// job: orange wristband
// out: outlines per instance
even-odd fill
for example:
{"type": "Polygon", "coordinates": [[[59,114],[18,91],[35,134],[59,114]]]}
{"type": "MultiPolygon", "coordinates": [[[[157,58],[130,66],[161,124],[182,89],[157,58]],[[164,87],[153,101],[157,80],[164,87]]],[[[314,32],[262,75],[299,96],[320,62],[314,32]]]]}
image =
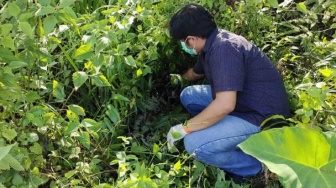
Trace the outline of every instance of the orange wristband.
{"type": "Polygon", "coordinates": [[[190,129],[186,126],[183,126],[183,127],[187,134],[190,134],[191,133],[190,129]]]}

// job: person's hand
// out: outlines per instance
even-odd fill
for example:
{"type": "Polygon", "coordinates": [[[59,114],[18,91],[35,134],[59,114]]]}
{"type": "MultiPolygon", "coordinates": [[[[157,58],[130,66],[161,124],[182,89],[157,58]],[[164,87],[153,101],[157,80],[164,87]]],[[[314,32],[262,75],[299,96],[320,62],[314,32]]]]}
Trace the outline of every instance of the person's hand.
{"type": "Polygon", "coordinates": [[[181,124],[177,124],[179,125],[176,125],[170,128],[170,129],[167,135],[168,146],[171,147],[175,146],[174,145],[174,142],[179,140],[185,137],[185,135],[189,134],[191,132],[188,130],[189,129],[185,127],[181,124]]]}
{"type": "Polygon", "coordinates": [[[183,77],[179,74],[170,74],[170,78],[172,85],[176,86],[177,85],[183,86],[184,85],[184,81],[183,77]]]}

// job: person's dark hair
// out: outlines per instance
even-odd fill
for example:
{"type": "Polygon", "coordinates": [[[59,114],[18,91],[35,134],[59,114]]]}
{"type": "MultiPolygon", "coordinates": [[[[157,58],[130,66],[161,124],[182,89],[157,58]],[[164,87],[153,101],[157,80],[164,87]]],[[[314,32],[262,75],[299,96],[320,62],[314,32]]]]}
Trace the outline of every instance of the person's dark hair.
{"type": "Polygon", "coordinates": [[[203,38],[208,38],[212,31],[217,28],[217,26],[211,13],[201,6],[197,4],[189,4],[184,7],[174,14],[170,21],[169,25],[169,29],[171,37],[176,40],[184,40],[188,36],[197,36],[203,38]]]}

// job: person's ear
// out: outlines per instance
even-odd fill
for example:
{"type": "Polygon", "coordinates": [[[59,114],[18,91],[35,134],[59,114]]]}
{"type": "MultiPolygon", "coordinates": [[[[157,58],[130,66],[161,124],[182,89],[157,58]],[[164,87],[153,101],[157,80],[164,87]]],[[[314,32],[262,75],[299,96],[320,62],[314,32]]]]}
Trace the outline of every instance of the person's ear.
{"type": "Polygon", "coordinates": [[[198,39],[198,37],[194,36],[188,36],[186,41],[186,45],[190,47],[194,47],[195,46],[198,39]]]}

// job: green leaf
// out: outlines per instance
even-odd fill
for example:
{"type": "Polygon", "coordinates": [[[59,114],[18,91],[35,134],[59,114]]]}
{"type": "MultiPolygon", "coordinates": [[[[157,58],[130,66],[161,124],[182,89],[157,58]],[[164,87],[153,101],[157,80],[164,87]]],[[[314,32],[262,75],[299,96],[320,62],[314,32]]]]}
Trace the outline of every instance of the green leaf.
{"type": "Polygon", "coordinates": [[[51,0],[38,0],[39,4],[44,5],[42,6],[46,6],[50,4],[51,2],[51,0]]]}
{"type": "Polygon", "coordinates": [[[174,170],[179,171],[181,168],[181,163],[179,159],[174,165],[174,167],[173,165],[174,170]]]}
{"type": "Polygon", "coordinates": [[[85,127],[86,128],[87,128],[91,131],[97,131],[101,128],[101,124],[96,122],[95,120],[87,118],[86,117],[83,121],[82,119],[81,125],[85,127]]]}
{"type": "Polygon", "coordinates": [[[153,149],[153,153],[155,153],[159,152],[159,146],[155,143],[154,142],[153,149]]]}
{"type": "Polygon", "coordinates": [[[90,142],[90,136],[88,132],[81,132],[79,137],[78,138],[79,141],[85,148],[90,149],[91,140],[90,142]]]}
{"type": "Polygon", "coordinates": [[[117,109],[111,105],[108,105],[108,111],[107,109],[106,114],[113,123],[116,123],[120,121],[120,115],[117,109]]]}
{"type": "Polygon", "coordinates": [[[59,8],[64,8],[72,5],[72,3],[73,5],[76,0],[60,0],[60,3],[59,8]]]}
{"type": "Polygon", "coordinates": [[[322,75],[326,77],[330,77],[332,75],[334,75],[332,74],[336,71],[335,70],[329,69],[319,69],[319,71],[322,75]]]}
{"type": "Polygon", "coordinates": [[[136,64],[134,58],[131,56],[126,56],[128,57],[124,57],[125,63],[130,66],[135,67],[136,67],[136,64]]]}
{"type": "Polygon", "coordinates": [[[69,105],[68,108],[72,111],[78,115],[85,116],[85,112],[83,108],[81,106],[75,105],[69,105]]]}
{"type": "Polygon", "coordinates": [[[85,58],[89,55],[91,54],[92,50],[92,45],[90,44],[84,45],[86,44],[82,45],[77,49],[75,51],[73,57],[77,59],[80,58],[85,58]]]}
{"type": "Polygon", "coordinates": [[[19,22],[19,27],[21,31],[27,35],[32,39],[34,38],[34,30],[28,22],[19,22]]]}
{"type": "Polygon", "coordinates": [[[336,163],[336,134],[331,132],[326,135],[319,131],[295,127],[288,127],[280,129],[273,129],[261,132],[252,136],[247,140],[238,146],[246,153],[255,157],[266,165],[270,170],[278,175],[283,185],[288,188],[307,187],[333,187],[335,184],[335,179],[336,173],[335,169],[336,163]]]}
{"type": "Polygon", "coordinates": [[[45,35],[47,35],[53,31],[54,30],[57,23],[57,19],[53,16],[51,15],[47,17],[43,20],[43,27],[45,35]]]}
{"type": "Polygon", "coordinates": [[[5,156],[1,161],[1,163],[3,163],[7,164],[15,170],[19,171],[23,171],[24,169],[24,168],[17,159],[12,156],[12,155],[9,154],[5,156]]]}
{"type": "Polygon", "coordinates": [[[13,55],[13,54],[9,49],[0,47],[0,58],[4,61],[10,62],[12,61],[16,61],[19,59],[13,55]]]}
{"type": "Polygon", "coordinates": [[[13,129],[5,129],[3,130],[2,131],[2,136],[5,137],[8,141],[12,141],[17,135],[17,132],[13,129]]]}
{"type": "Polygon", "coordinates": [[[70,110],[67,110],[67,115],[66,115],[69,120],[69,121],[74,122],[78,122],[79,120],[79,119],[78,115],[74,112],[70,110]]]}
{"type": "Polygon", "coordinates": [[[59,81],[53,80],[53,92],[52,92],[54,97],[59,100],[62,101],[64,100],[65,96],[64,89],[63,85],[58,82],[59,81]]]}
{"type": "Polygon", "coordinates": [[[38,155],[42,154],[42,147],[40,145],[40,143],[39,145],[36,141],[33,146],[30,147],[30,151],[33,153],[37,154],[38,155]]]}
{"type": "Polygon", "coordinates": [[[0,155],[0,161],[8,154],[11,149],[15,144],[13,144],[9,145],[0,147],[0,152],[1,150],[0,155]]]}
{"type": "Polygon", "coordinates": [[[33,132],[34,133],[29,133],[28,136],[27,141],[33,143],[33,142],[37,142],[39,139],[38,135],[37,134],[33,132]]]}
{"type": "Polygon", "coordinates": [[[9,23],[1,25],[1,32],[3,36],[7,36],[12,29],[13,27],[13,25],[9,23]]]}
{"type": "Polygon", "coordinates": [[[35,16],[37,17],[39,16],[43,16],[49,14],[51,14],[55,12],[55,8],[51,6],[45,6],[47,7],[42,7],[35,12],[35,16]]]}
{"type": "Polygon", "coordinates": [[[32,185],[36,186],[37,187],[38,187],[46,182],[48,180],[46,180],[34,175],[30,175],[29,178],[30,181],[32,185]]]}
{"type": "Polygon", "coordinates": [[[30,103],[31,103],[38,99],[40,99],[40,97],[38,93],[34,91],[30,91],[26,94],[26,98],[25,98],[29,104],[30,103]]]}
{"type": "Polygon", "coordinates": [[[78,172],[76,170],[72,170],[64,174],[64,177],[69,178],[70,178],[78,172]]]}
{"type": "Polygon", "coordinates": [[[272,6],[270,7],[277,8],[279,7],[278,0],[268,0],[268,3],[272,6]]]}
{"type": "Polygon", "coordinates": [[[117,100],[121,100],[129,102],[130,100],[122,95],[118,94],[113,94],[112,97],[112,99],[117,100]]]}
{"type": "Polygon", "coordinates": [[[15,69],[25,67],[28,65],[26,62],[20,61],[12,61],[9,65],[9,66],[11,69],[15,69]]]}
{"type": "Polygon", "coordinates": [[[14,41],[11,36],[5,36],[1,41],[1,45],[3,45],[3,46],[11,49],[14,50],[16,49],[14,43],[14,41]]]}
{"type": "Polygon", "coordinates": [[[12,181],[13,185],[21,185],[23,183],[23,179],[20,175],[19,173],[15,173],[15,174],[12,181]]]}
{"type": "Polygon", "coordinates": [[[17,16],[20,12],[21,11],[20,7],[15,4],[16,3],[11,2],[9,3],[8,4],[8,14],[11,16],[17,17],[17,16]]]}
{"type": "Polygon", "coordinates": [[[136,72],[136,76],[139,77],[143,74],[142,70],[140,69],[139,68],[136,72]]]}
{"type": "Polygon", "coordinates": [[[306,3],[303,2],[299,3],[296,5],[296,9],[301,12],[305,14],[307,13],[307,9],[305,4],[306,3]]]}
{"type": "Polygon", "coordinates": [[[74,121],[76,122],[70,122],[66,128],[65,127],[64,134],[66,135],[70,135],[71,133],[72,132],[77,129],[78,129],[78,128],[80,124],[81,123],[74,121]]]}
{"type": "Polygon", "coordinates": [[[28,13],[24,13],[20,14],[19,19],[18,21],[22,22],[27,21],[31,18],[35,16],[34,15],[32,12],[26,12],[28,13]]]}
{"type": "Polygon", "coordinates": [[[81,85],[85,83],[88,78],[88,74],[85,72],[79,71],[74,73],[73,72],[72,79],[73,77],[73,81],[75,88],[76,91],[81,85]]]}
{"type": "Polygon", "coordinates": [[[101,75],[97,76],[93,76],[91,77],[92,83],[93,84],[100,87],[108,86],[112,86],[110,84],[104,75],[101,75]]]}

